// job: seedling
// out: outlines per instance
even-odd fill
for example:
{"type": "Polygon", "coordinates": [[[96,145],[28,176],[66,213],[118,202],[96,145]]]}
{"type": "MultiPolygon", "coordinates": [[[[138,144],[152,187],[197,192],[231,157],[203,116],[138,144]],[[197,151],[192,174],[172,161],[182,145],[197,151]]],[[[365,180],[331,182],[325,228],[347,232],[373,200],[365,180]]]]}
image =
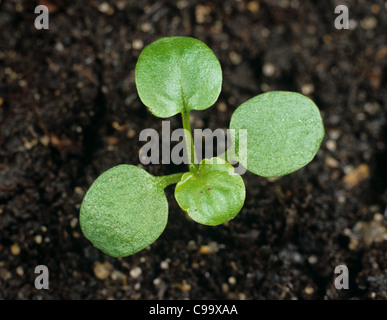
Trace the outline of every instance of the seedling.
{"type": "Polygon", "coordinates": [[[94,245],[105,253],[115,257],[132,255],[153,243],[161,234],[166,226],[168,215],[168,203],[163,189],[177,183],[174,194],[178,205],[196,222],[211,226],[219,225],[233,219],[240,211],[244,204],[246,191],[242,177],[234,172],[234,168],[230,163],[240,162],[247,170],[264,177],[278,177],[294,172],[309,163],[317,153],[324,135],[324,129],[319,110],[309,98],[294,92],[270,92],[259,95],[249,100],[238,107],[232,116],[230,125],[231,133],[246,129],[247,139],[240,140],[238,133],[233,135],[234,150],[246,149],[244,158],[241,152],[227,152],[210,159],[205,159],[199,164],[196,158],[190,126],[190,110],[205,110],[215,103],[221,91],[222,73],[220,64],[212,51],[201,41],[187,37],[168,37],[159,39],[145,48],[139,56],[135,71],[135,80],[139,96],[142,101],[154,115],[160,118],[167,118],[181,113],[189,162],[189,171],[165,176],[156,177],[136,166],[123,164],[112,168],[100,175],[92,185],[86,194],[80,210],[80,224],[84,234],[94,245]]]}

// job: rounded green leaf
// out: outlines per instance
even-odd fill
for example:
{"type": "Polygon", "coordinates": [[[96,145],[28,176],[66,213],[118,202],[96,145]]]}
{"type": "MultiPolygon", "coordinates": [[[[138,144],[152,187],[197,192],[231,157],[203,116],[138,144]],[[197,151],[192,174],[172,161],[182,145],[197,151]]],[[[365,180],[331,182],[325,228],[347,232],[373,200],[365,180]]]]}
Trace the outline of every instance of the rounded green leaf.
{"type": "Polygon", "coordinates": [[[121,257],[133,254],[141,250],[151,244],[158,238],[165,228],[168,216],[168,203],[163,189],[159,184],[157,178],[138,167],[130,165],[119,165],[105,172],[96,179],[86,194],[80,210],[80,224],[85,237],[91,241],[94,245],[105,253],[115,257],[121,257]]]}
{"type": "Polygon", "coordinates": [[[145,47],[139,56],[135,71],[135,80],[139,96],[142,101],[151,111],[156,117],[167,118],[184,111],[193,110],[203,110],[213,105],[216,101],[221,91],[222,79],[222,73],[220,64],[214,53],[210,50],[206,44],[196,39],[188,37],[168,37],[160,39],[145,47]]]}
{"type": "Polygon", "coordinates": [[[249,100],[236,109],[231,119],[230,128],[236,131],[232,134],[235,145],[235,150],[241,154],[246,150],[246,159],[240,162],[250,171],[264,177],[279,177],[294,172],[307,164],[313,159],[320,147],[324,134],[324,128],[319,110],[312,100],[301,94],[293,92],[274,91],[259,95],[249,100]],[[238,131],[242,129],[247,129],[247,146],[244,141],[240,141],[238,131]]]}
{"type": "Polygon", "coordinates": [[[234,173],[234,169],[229,163],[225,162],[218,158],[212,158],[211,160],[205,159],[201,162],[197,173],[189,172],[185,174],[175,188],[175,197],[180,207],[195,221],[202,224],[214,226],[224,223],[234,218],[239,212],[244,204],[245,196],[245,188],[243,180],[240,175],[234,173]]]}

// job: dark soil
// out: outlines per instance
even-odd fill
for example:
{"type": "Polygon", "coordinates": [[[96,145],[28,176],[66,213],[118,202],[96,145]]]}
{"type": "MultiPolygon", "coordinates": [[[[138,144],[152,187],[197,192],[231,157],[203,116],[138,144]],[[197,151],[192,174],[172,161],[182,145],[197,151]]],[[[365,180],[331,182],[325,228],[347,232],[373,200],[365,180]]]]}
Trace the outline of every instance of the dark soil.
{"type": "MultiPolygon", "coordinates": [[[[337,30],[334,26],[336,1],[261,0],[257,1],[105,1],[39,1],[50,8],[50,30],[34,29],[36,1],[1,0],[0,9],[0,299],[387,299],[387,213],[386,208],[387,186],[387,8],[383,0],[348,2],[351,30],[337,30]],[[227,128],[234,109],[252,96],[271,90],[285,90],[302,92],[310,96],[321,110],[327,132],[321,149],[312,163],[297,172],[279,179],[266,179],[247,173],[243,176],[247,189],[246,205],[235,219],[220,227],[206,227],[189,220],[179,209],[173,196],[173,186],[166,189],[170,205],[169,223],[161,237],[147,249],[127,258],[111,258],[92,246],[82,233],[78,221],[80,204],[89,186],[104,171],[120,163],[140,165],[138,152],[144,143],[139,141],[139,132],[146,127],[161,130],[161,120],[151,115],[139,99],[134,82],[134,67],[142,48],[160,37],[173,35],[192,36],[205,42],[220,60],[224,75],[223,89],[216,106],[194,114],[193,128],[227,128]],[[37,290],[34,286],[36,265],[46,265],[50,271],[49,290],[37,290]],[[334,268],[345,264],[349,270],[349,290],[336,290],[334,268]]],[[[144,168],[154,175],[170,174],[181,169],[171,165],[150,165],[144,168]]],[[[172,129],[181,127],[180,117],[171,118],[172,129]]]]}

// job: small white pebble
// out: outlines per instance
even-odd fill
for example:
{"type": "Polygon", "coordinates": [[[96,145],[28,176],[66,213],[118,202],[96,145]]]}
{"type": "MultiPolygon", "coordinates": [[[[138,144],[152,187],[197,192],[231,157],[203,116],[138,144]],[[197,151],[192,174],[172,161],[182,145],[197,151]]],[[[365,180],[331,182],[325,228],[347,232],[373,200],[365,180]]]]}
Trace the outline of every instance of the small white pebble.
{"type": "Polygon", "coordinates": [[[332,152],[336,151],[337,145],[336,141],[334,140],[328,140],[326,144],[328,150],[332,151],[332,152]]]}
{"type": "Polygon", "coordinates": [[[308,258],[308,262],[311,264],[316,264],[318,262],[318,258],[314,255],[312,255],[308,258]]]}
{"type": "Polygon", "coordinates": [[[270,77],[274,75],[275,71],[275,66],[271,63],[265,63],[262,70],[264,75],[268,77],[270,77]]]}
{"type": "Polygon", "coordinates": [[[380,213],[376,213],[374,216],[374,220],[378,222],[382,222],[384,218],[384,216],[380,213]]]}
{"type": "Polygon", "coordinates": [[[112,15],[114,13],[114,9],[106,2],[101,3],[98,7],[98,10],[102,13],[109,14],[107,15],[112,15]]]}
{"type": "Polygon", "coordinates": [[[132,43],[132,45],[133,49],[137,50],[141,50],[143,48],[144,44],[142,40],[140,39],[135,39],[132,43]]]}
{"type": "Polygon", "coordinates": [[[372,16],[371,16],[363,19],[360,24],[361,24],[361,27],[365,30],[371,30],[375,28],[377,26],[378,22],[376,18],[372,16]]]}
{"type": "Polygon", "coordinates": [[[161,262],[160,265],[161,269],[165,270],[169,269],[169,265],[168,261],[165,260],[161,262]]]}
{"type": "Polygon", "coordinates": [[[35,242],[39,245],[42,243],[43,239],[41,235],[36,235],[34,238],[35,242]]]}
{"type": "Polygon", "coordinates": [[[236,280],[235,277],[231,276],[232,277],[229,277],[228,281],[230,285],[235,285],[236,284],[236,280]]]}
{"type": "Polygon", "coordinates": [[[136,267],[131,270],[130,271],[130,276],[135,279],[141,276],[142,272],[142,269],[140,267],[136,267]]]}
{"type": "Polygon", "coordinates": [[[78,222],[78,218],[75,217],[71,220],[70,225],[73,229],[74,228],[77,226],[78,222]]]}
{"type": "Polygon", "coordinates": [[[232,52],[231,51],[229,55],[231,62],[235,65],[237,65],[241,63],[242,61],[242,56],[237,53],[233,51],[232,52]]]}
{"type": "Polygon", "coordinates": [[[304,84],[301,89],[302,93],[305,95],[309,95],[313,93],[315,89],[313,84],[304,84]]]}
{"type": "Polygon", "coordinates": [[[96,262],[95,266],[94,267],[94,273],[97,278],[101,280],[104,280],[108,278],[111,273],[113,266],[108,262],[100,263],[102,262],[96,262]]]}
{"type": "Polygon", "coordinates": [[[19,276],[23,276],[24,274],[24,270],[22,266],[19,266],[16,268],[16,272],[19,276]]]}
{"type": "Polygon", "coordinates": [[[314,288],[310,286],[307,286],[304,290],[307,295],[309,295],[313,294],[314,290],[314,288]]]}

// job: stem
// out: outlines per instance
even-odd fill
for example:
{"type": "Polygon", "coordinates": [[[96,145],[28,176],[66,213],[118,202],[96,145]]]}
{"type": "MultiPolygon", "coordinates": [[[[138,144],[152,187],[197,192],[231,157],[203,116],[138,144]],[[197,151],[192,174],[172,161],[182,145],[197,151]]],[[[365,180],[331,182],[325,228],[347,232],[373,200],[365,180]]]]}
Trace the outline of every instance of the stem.
{"type": "Polygon", "coordinates": [[[173,174],[165,176],[160,176],[156,178],[159,179],[159,182],[163,189],[164,189],[170,185],[178,183],[181,179],[184,173],[175,173],[177,174],[173,174]]]}
{"type": "Polygon", "coordinates": [[[190,172],[196,172],[198,168],[197,158],[191,130],[190,123],[190,111],[188,110],[189,111],[184,110],[181,114],[182,114],[182,118],[185,137],[187,152],[189,163],[189,168],[190,172]]]}

